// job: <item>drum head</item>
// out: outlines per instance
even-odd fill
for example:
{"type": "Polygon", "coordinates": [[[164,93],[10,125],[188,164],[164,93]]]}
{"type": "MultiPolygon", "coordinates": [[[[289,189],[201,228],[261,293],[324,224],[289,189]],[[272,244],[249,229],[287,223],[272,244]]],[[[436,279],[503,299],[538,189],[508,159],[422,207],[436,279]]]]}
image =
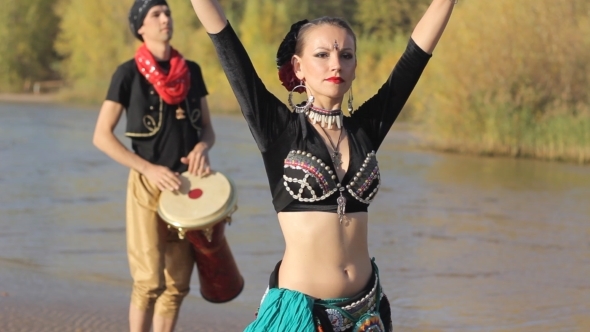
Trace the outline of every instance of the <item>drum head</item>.
{"type": "Polygon", "coordinates": [[[162,192],[159,201],[158,212],[163,220],[175,227],[187,230],[194,230],[207,228],[224,219],[230,215],[235,209],[237,203],[235,194],[234,185],[230,179],[220,172],[213,172],[207,176],[203,177],[194,176],[186,172],[179,176],[181,182],[181,186],[179,190],[173,192],[167,191],[162,192]]]}

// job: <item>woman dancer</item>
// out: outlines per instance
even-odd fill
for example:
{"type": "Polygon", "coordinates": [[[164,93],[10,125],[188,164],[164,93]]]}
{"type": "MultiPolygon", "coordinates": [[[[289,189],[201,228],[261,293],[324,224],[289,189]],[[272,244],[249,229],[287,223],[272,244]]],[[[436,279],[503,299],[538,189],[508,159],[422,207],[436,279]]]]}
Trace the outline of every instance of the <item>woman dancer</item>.
{"type": "Polygon", "coordinates": [[[279,47],[277,59],[280,80],[290,92],[287,106],[268,91],[258,76],[245,50],[225,16],[218,2],[214,0],[191,0],[195,12],[212,39],[223,67],[264,160],[274,205],[286,244],[283,258],[275,267],[255,321],[247,327],[247,331],[390,331],[392,327],[389,303],[381,288],[377,266],[368,251],[368,206],[377,193],[380,183],[376,152],[417,82],[443,32],[455,4],[454,0],[433,0],[414,30],[404,53],[387,80],[374,96],[354,111],[351,92],[345,106],[353,113],[350,117],[343,117],[342,106],[347,91],[351,90],[357,64],[355,34],[343,19],[324,17],[311,21],[305,20],[295,23],[279,47]],[[291,101],[292,92],[307,92],[307,102],[295,106],[291,101]]]}

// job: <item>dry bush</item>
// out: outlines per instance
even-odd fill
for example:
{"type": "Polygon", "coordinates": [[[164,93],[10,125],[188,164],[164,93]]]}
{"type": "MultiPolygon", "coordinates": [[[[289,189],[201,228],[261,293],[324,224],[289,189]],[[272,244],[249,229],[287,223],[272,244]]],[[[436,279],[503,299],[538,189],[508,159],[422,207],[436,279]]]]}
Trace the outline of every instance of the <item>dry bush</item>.
{"type": "Polygon", "coordinates": [[[590,87],[590,5],[584,0],[557,1],[545,0],[511,0],[474,1],[468,0],[457,7],[449,26],[417,92],[425,106],[414,116],[426,124],[428,132],[432,133],[431,142],[440,148],[489,154],[507,154],[545,158],[575,160],[581,162],[590,161],[590,98],[587,92],[590,87]]]}

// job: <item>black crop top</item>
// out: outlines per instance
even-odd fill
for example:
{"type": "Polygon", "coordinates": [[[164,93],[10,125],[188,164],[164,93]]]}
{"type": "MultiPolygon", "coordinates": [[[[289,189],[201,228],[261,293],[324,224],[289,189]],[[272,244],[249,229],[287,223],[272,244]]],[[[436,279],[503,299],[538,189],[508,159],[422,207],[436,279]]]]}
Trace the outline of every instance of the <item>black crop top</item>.
{"type": "Polygon", "coordinates": [[[334,166],[322,137],[304,115],[292,112],[288,107],[267,90],[257,74],[242,44],[229,23],[220,33],[210,35],[228,79],[263,158],[276,212],[287,211],[320,211],[337,212],[339,190],[346,199],[345,212],[365,212],[378,190],[380,178],[375,153],[410,95],[430,57],[410,39],[407,48],[388,79],[378,92],[355,111],[351,117],[344,117],[343,124],[348,134],[350,159],[348,169],[340,184],[334,170],[334,166]]]}

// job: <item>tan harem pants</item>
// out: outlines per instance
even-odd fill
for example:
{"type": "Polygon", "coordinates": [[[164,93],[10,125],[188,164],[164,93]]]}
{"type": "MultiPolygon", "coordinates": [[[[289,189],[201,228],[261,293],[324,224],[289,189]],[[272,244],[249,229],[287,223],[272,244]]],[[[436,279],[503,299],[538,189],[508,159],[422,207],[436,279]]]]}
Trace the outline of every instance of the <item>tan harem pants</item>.
{"type": "Polygon", "coordinates": [[[166,317],[172,317],[178,314],[182,301],[189,292],[191,275],[195,264],[191,243],[185,239],[180,240],[175,230],[169,230],[166,223],[162,221],[157,212],[157,207],[160,190],[143,175],[131,169],[128,181],[126,211],[127,247],[130,270],[133,281],[133,289],[130,301],[139,309],[148,311],[154,309],[154,314],[166,317]]]}

